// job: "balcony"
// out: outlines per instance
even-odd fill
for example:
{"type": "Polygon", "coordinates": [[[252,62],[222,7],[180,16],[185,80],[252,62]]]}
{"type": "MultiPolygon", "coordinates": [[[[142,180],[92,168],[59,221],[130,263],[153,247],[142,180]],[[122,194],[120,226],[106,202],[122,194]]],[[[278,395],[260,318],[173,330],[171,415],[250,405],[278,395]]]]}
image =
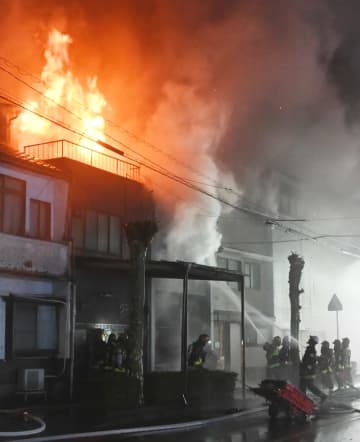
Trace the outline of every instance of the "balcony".
{"type": "Polygon", "coordinates": [[[140,168],[132,163],[127,162],[106,154],[102,152],[93,150],[67,140],[58,140],[26,146],[24,148],[25,155],[26,154],[41,160],[46,160],[58,158],[66,158],[74,160],[119,176],[121,176],[132,180],[139,181],[140,173],[140,168]]]}

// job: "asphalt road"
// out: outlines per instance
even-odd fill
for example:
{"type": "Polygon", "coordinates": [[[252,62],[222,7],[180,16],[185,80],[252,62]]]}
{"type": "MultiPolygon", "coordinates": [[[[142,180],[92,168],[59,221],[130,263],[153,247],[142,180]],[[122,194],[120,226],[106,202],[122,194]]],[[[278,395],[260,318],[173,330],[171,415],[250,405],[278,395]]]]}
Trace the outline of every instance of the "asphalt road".
{"type": "Polygon", "coordinates": [[[325,414],[322,416],[304,424],[299,424],[290,422],[284,418],[279,418],[275,420],[270,420],[265,412],[261,412],[235,421],[209,426],[207,429],[194,431],[185,431],[174,434],[169,433],[118,439],[109,439],[109,441],[144,442],[242,442],[274,441],[305,442],[331,442],[360,441],[360,413],[338,414],[325,414]]]}

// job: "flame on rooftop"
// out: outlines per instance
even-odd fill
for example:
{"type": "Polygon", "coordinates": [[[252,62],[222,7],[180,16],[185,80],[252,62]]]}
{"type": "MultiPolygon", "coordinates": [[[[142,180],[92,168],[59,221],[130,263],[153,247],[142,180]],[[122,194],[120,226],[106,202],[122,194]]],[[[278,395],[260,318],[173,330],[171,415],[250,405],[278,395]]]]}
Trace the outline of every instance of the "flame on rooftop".
{"type": "Polygon", "coordinates": [[[67,126],[73,128],[77,134],[71,133],[72,141],[91,150],[104,151],[103,147],[97,144],[96,140],[107,141],[104,133],[105,121],[102,113],[107,103],[97,86],[97,77],[88,77],[85,88],[71,70],[70,66],[69,49],[72,40],[70,36],[53,29],[49,34],[47,47],[44,53],[46,62],[41,73],[41,80],[43,87],[43,95],[36,99],[32,99],[26,102],[26,107],[31,110],[23,110],[15,121],[14,126],[20,146],[52,140],[69,137],[70,133],[60,126],[67,126]],[[32,110],[59,122],[59,126],[31,112],[32,110]]]}

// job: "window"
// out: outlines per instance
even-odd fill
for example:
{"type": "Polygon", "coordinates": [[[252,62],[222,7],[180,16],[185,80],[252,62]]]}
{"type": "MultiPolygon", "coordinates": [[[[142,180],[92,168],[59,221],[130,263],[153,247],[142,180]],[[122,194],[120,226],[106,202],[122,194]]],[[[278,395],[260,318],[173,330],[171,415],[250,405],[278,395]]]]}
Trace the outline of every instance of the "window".
{"type": "Polygon", "coordinates": [[[8,351],[10,351],[12,356],[23,356],[47,354],[57,351],[58,343],[58,317],[57,306],[40,302],[10,300],[8,307],[8,317],[10,324],[10,330],[8,329],[9,334],[11,337],[10,349],[8,341],[8,351]]]}
{"type": "Polygon", "coordinates": [[[86,250],[109,254],[122,256],[124,243],[122,236],[122,231],[121,222],[119,217],[97,212],[93,210],[88,210],[86,211],[74,211],[72,218],[72,235],[75,247],[80,248],[85,248],[86,250]]]}
{"type": "Polygon", "coordinates": [[[25,230],[25,193],[26,185],[25,181],[4,175],[0,175],[0,230],[6,233],[17,235],[23,235],[25,230]]]}
{"type": "MultiPolygon", "coordinates": [[[[218,267],[229,270],[241,273],[242,265],[241,261],[236,260],[232,259],[228,259],[220,256],[217,256],[217,261],[218,267]]],[[[241,290],[240,284],[241,283],[233,281],[235,282],[228,282],[228,285],[235,290],[241,290]]]]}
{"type": "MultiPolygon", "coordinates": [[[[228,270],[234,271],[237,272],[241,272],[241,262],[236,260],[230,259],[228,259],[228,270]]],[[[240,283],[238,282],[230,282],[228,283],[231,288],[235,290],[241,290],[240,283]]]]}
{"type": "Polygon", "coordinates": [[[120,220],[119,218],[114,216],[110,216],[110,235],[109,250],[111,254],[117,255],[121,254],[121,225],[120,220]]]}
{"type": "Polygon", "coordinates": [[[71,221],[71,236],[75,247],[78,248],[83,248],[84,246],[84,222],[83,215],[82,213],[78,211],[74,211],[71,221]]]}
{"type": "Polygon", "coordinates": [[[227,269],[228,263],[227,264],[227,259],[219,256],[217,256],[217,264],[219,268],[227,269]]]}
{"type": "Polygon", "coordinates": [[[244,267],[244,284],[245,288],[250,288],[258,290],[260,289],[260,265],[259,263],[249,262],[245,262],[244,267]]]}
{"type": "Polygon", "coordinates": [[[30,199],[30,236],[36,238],[48,240],[50,239],[51,219],[51,207],[50,203],[34,199],[30,199]]]}

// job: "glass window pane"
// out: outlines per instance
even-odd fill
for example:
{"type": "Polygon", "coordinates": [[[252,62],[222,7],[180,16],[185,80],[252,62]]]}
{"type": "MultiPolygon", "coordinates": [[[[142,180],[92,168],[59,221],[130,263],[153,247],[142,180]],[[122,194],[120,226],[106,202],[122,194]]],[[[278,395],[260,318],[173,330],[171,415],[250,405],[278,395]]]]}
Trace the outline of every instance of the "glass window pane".
{"type": "Polygon", "coordinates": [[[72,225],[71,230],[72,234],[72,238],[74,242],[74,246],[79,248],[83,248],[84,246],[84,232],[83,221],[82,217],[74,216],[72,218],[72,225]]]}
{"type": "Polygon", "coordinates": [[[102,252],[107,252],[108,250],[109,234],[108,216],[104,214],[98,214],[98,250],[102,252]]]}
{"type": "Polygon", "coordinates": [[[15,190],[21,192],[24,190],[25,185],[25,181],[11,177],[7,176],[4,176],[4,186],[5,188],[15,190]]]}
{"type": "Polygon", "coordinates": [[[226,269],[227,267],[227,259],[219,256],[217,258],[217,263],[219,268],[223,268],[226,269]]]}
{"type": "Polygon", "coordinates": [[[37,309],[37,348],[40,350],[52,350],[57,348],[57,320],[56,307],[52,305],[39,305],[37,309]]]}
{"type": "Polygon", "coordinates": [[[85,248],[89,250],[97,250],[97,214],[93,211],[87,211],[86,216],[86,225],[85,244],[85,248]]]}
{"type": "Polygon", "coordinates": [[[30,203],[30,228],[29,235],[33,237],[37,237],[39,234],[39,204],[37,200],[31,200],[30,203]]]}
{"type": "Polygon", "coordinates": [[[51,219],[51,207],[50,203],[40,201],[39,208],[39,218],[40,222],[39,223],[39,237],[43,239],[50,239],[51,219]]]}
{"type": "Polygon", "coordinates": [[[24,198],[19,195],[11,193],[5,193],[4,198],[3,228],[4,232],[18,235],[23,234],[24,230],[24,198]]]}
{"type": "Polygon", "coordinates": [[[110,218],[110,242],[109,247],[110,253],[118,255],[121,253],[121,231],[120,220],[118,217],[112,216],[110,218]]]}
{"type": "Polygon", "coordinates": [[[229,270],[238,271],[238,261],[230,259],[228,261],[228,268],[229,270]]]}
{"type": "Polygon", "coordinates": [[[261,285],[261,277],[260,268],[260,264],[256,263],[253,264],[252,275],[252,287],[255,289],[259,290],[261,285]]]}
{"type": "Polygon", "coordinates": [[[14,321],[13,325],[14,337],[14,351],[28,351],[36,349],[36,325],[37,319],[36,315],[37,311],[37,307],[36,304],[28,303],[24,302],[22,303],[18,302],[20,303],[15,303],[14,314],[14,321]]]}

